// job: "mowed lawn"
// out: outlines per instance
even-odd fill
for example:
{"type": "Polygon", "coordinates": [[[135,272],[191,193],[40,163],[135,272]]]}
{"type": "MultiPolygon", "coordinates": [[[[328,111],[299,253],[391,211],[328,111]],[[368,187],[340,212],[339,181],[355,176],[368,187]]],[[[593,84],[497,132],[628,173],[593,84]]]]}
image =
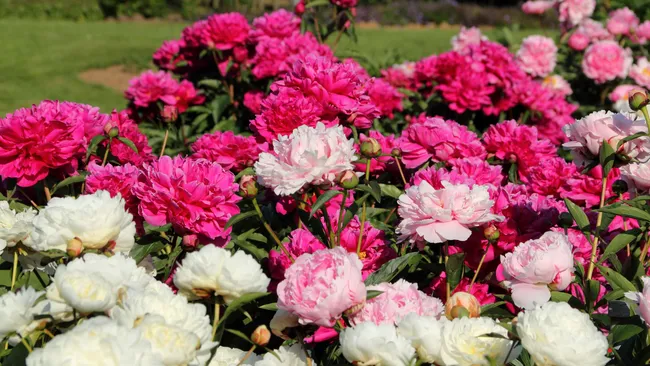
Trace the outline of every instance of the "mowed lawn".
{"type": "MultiPolygon", "coordinates": [[[[107,22],[81,23],[49,21],[15,20],[0,20],[0,41],[3,51],[0,61],[0,117],[20,107],[25,107],[44,99],[56,99],[85,103],[100,107],[104,111],[125,107],[125,103],[121,93],[103,85],[83,82],[78,74],[90,69],[100,69],[115,65],[126,65],[129,70],[145,69],[150,61],[151,55],[164,40],[178,37],[185,24],[160,22],[123,23],[107,22]]],[[[340,57],[358,56],[369,59],[374,63],[381,65],[398,60],[413,60],[449,49],[450,40],[458,30],[420,29],[360,29],[358,33],[359,43],[355,44],[344,37],[336,51],[340,57]]],[[[488,37],[497,37],[498,31],[487,31],[488,37]]],[[[517,34],[518,39],[524,34],[517,34]]]]}

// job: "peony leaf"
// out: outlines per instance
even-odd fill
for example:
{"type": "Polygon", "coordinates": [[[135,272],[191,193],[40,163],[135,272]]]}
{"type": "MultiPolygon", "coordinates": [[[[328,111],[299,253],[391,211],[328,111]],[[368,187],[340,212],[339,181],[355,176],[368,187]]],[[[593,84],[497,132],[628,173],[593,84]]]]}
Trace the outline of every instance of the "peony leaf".
{"type": "Polygon", "coordinates": [[[581,208],[571,201],[565,197],[564,201],[567,208],[569,212],[581,231],[584,233],[588,233],[590,229],[590,225],[587,216],[581,208]]]}
{"type": "Polygon", "coordinates": [[[368,290],[366,300],[369,300],[378,296],[382,294],[383,292],[384,291],[372,290],[368,290]]]}
{"type": "Polygon", "coordinates": [[[603,170],[603,177],[608,176],[610,172],[614,165],[615,159],[616,157],[615,152],[611,145],[607,142],[603,141],[600,151],[599,156],[600,165],[602,166],[603,170]]]}
{"type": "Polygon", "coordinates": [[[630,243],[644,233],[639,229],[633,229],[624,232],[614,237],[604,251],[602,257],[600,264],[611,254],[615,254],[619,251],[624,248],[630,243]]]}
{"type": "Polygon", "coordinates": [[[160,241],[156,241],[158,242],[154,242],[146,244],[136,244],[131,250],[129,254],[135,261],[137,264],[149,254],[158,252],[166,246],[166,244],[160,241]]]}
{"type": "Polygon", "coordinates": [[[87,161],[91,155],[98,145],[100,143],[106,139],[107,137],[104,135],[98,135],[94,137],[91,140],[87,149],[85,160],[87,161]]]}
{"type": "Polygon", "coordinates": [[[622,342],[642,332],[645,328],[638,325],[632,324],[618,324],[613,326],[611,331],[608,337],[612,344],[617,344],[622,342]]]}
{"type": "Polygon", "coordinates": [[[271,303],[267,304],[259,306],[260,309],[272,311],[277,311],[278,309],[277,303],[271,303]]]}
{"type": "Polygon", "coordinates": [[[343,222],[341,227],[347,227],[347,226],[357,213],[359,209],[359,208],[362,204],[370,195],[368,192],[361,197],[353,202],[347,209],[345,214],[344,215],[343,222]]]}
{"type": "Polygon", "coordinates": [[[556,302],[564,302],[568,303],[571,307],[578,309],[583,309],[584,305],[579,299],[575,297],[570,294],[564,292],[552,291],[551,294],[551,301],[556,302]]]}
{"type": "Polygon", "coordinates": [[[223,324],[231,314],[239,309],[243,306],[265,296],[270,294],[267,292],[255,292],[249,293],[243,295],[232,302],[227,306],[226,310],[219,320],[218,325],[219,326],[223,324]]]}
{"type": "Polygon", "coordinates": [[[256,211],[247,211],[249,212],[244,212],[233,216],[229,219],[224,228],[224,230],[246,219],[257,215],[256,211]]]}
{"type": "Polygon", "coordinates": [[[625,217],[633,218],[639,220],[650,222],[650,213],[649,213],[638,208],[626,205],[613,205],[609,206],[606,206],[600,209],[595,210],[597,211],[607,213],[611,213],[617,215],[625,217]]]}
{"type": "Polygon", "coordinates": [[[238,237],[232,237],[233,243],[242,249],[246,252],[254,256],[258,260],[260,261],[268,257],[268,253],[263,249],[258,247],[244,238],[244,239],[241,238],[242,234],[238,237]]]}
{"type": "Polygon", "coordinates": [[[130,148],[136,153],[140,152],[138,150],[138,149],[134,143],[129,139],[125,137],[119,136],[118,135],[117,139],[126,145],[130,148]]]}
{"type": "Polygon", "coordinates": [[[607,280],[610,285],[615,290],[621,289],[625,291],[636,292],[638,291],[636,287],[626,278],[622,275],[611,269],[598,264],[596,264],[600,271],[607,280]]]}
{"type": "Polygon", "coordinates": [[[313,217],[320,208],[327,202],[336,196],[337,196],[343,193],[341,191],[333,190],[329,190],[323,194],[318,197],[318,198],[311,207],[311,211],[309,215],[310,218],[313,217]]]}
{"type": "Polygon", "coordinates": [[[450,287],[449,287],[452,292],[460,282],[462,278],[464,271],[464,263],[465,253],[455,253],[457,254],[450,255],[445,266],[445,272],[447,276],[447,280],[450,287]]]}
{"type": "Polygon", "coordinates": [[[53,186],[51,192],[52,196],[58,189],[77,183],[84,182],[86,178],[86,173],[82,173],[80,174],[75,176],[69,177],[63,180],[57,184],[53,186]]]}
{"type": "Polygon", "coordinates": [[[356,189],[363,192],[368,193],[373,196],[373,198],[378,202],[382,201],[381,200],[381,189],[377,183],[376,181],[372,181],[370,186],[368,185],[357,185],[356,189]]]}
{"type": "Polygon", "coordinates": [[[397,199],[404,193],[403,191],[394,185],[383,184],[379,184],[381,191],[382,195],[383,195],[397,199]]]}
{"type": "Polygon", "coordinates": [[[327,5],[331,2],[328,0],[311,0],[313,1],[309,1],[305,6],[305,9],[315,7],[327,5]]]}
{"type": "Polygon", "coordinates": [[[385,282],[389,282],[407,267],[417,266],[422,258],[421,254],[413,252],[394,259],[387,262],[378,270],[370,275],[365,281],[366,286],[374,285],[385,282]]]}

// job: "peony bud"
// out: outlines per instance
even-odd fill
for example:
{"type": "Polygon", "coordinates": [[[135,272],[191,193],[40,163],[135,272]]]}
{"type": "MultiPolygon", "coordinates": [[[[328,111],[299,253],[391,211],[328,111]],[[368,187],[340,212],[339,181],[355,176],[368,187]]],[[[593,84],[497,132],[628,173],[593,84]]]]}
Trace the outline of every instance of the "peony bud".
{"type": "Polygon", "coordinates": [[[271,337],[271,334],[269,330],[266,326],[267,325],[259,325],[254,331],[251,336],[251,341],[256,345],[262,347],[266,346],[269,342],[271,337]]]}
{"type": "Polygon", "coordinates": [[[650,102],[646,93],[640,90],[639,90],[632,92],[629,98],[629,104],[631,109],[635,111],[638,111],[647,106],[650,104],[650,102]]]}
{"type": "Polygon", "coordinates": [[[480,313],[481,305],[477,298],[472,294],[465,292],[457,292],[451,296],[445,305],[445,315],[450,320],[465,316],[472,318],[480,317],[480,313]]]}
{"type": "Polygon", "coordinates": [[[294,11],[296,15],[301,16],[305,11],[305,5],[304,0],[300,0],[296,5],[294,11]]]}
{"type": "Polygon", "coordinates": [[[571,215],[567,212],[564,212],[559,215],[558,222],[558,226],[567,229],[565,228],[569,228],[574,225],[573,224],[573,219],[571,215]]]}
{"type": "Polygon", "coordinates": [[[484,235],[487,240],[491,243],[492,243],[496,242],[499,238],[500,237],[500,233],[498,229],[497,229],[495,225],[490,225],[484,229],[484,235]]]}
{"type": "Polygon", "coordinates": [[[373,138],[369,138],[362,142],[361,141],[360,149],[361,155],[367,158],[375,158],[380,156],[382,152],[381,146],[377,140],[373,138]]]}
{"type": "Polygon", "coordinates": [[[628,192],[628,185],[625,181],[621,180],[617,180],[613,183],[612,188],[613,192],[618,195],[628,192]]]}
{"type": "Polygon", "coordinates": [[[257,183],[254,176],[248,175],[242,177],[240,181],[240,185],[239,192],[240,196],[247,198],[253,198],[257,196],[258,192],[258,188],[257,183]]]}
{"type": "Polygon", "coordinates": [[[162,117],[165,123],[172,123],[176,121],[178,118],[178,109],[174,106],[165,105],[162,112],[162,117]]]}
{"type": "Polygon", "coordinates": [[[336,178],[339,184],[342,188],[349,189],[353,189],[358,185],[359,181],[358,177],[355,172],[351,171],[352,170],[348,170],[338,174],[336,178]]]}
{"type": "Polygon", "coordinates": [[[184,235],[182,238],[182,246],[184,251],[193,251],[197,249],[197,245],[199,244],[198,237],[196,234],[190,234],[188,235],[184,235]]]}
{"type": "Polygon", "coordinates": [[[83,250],[83,244],[81,240],[77,237],[72,238],[67,244],[67,246],[66,251],[69,257],[74,258],[78,257],[81,253],[83,250]]]}
{"type": "Polygon", "coordinates": [[[399,148],[395,148],[391,150],[391,155],[394,157],[401,157],[402,153],[401,149],[399,148]]]}

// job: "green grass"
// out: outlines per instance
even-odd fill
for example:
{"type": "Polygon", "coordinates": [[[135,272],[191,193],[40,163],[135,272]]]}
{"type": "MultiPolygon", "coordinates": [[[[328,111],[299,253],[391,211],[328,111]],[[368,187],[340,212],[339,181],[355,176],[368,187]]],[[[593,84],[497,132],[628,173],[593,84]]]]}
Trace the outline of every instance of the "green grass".
{"type": "MultiPolygon", "coordinates": [[[[0,58],[0,116],[21,107],[25,107],[44,99],[66,100],[85,103],[100,107],[104,111],[124,107],[125,103],[121,93],[104,86],[85,83],[78,78],[79,73],[89,69],[106,67],[114,65],[134,65],[143,69],[149,63],[151,55],[164,40],[178,37],[184,25],[179,23],[114,23],[102,22],[78,23],[54,21],[0,20],[0,42],[3,46],[3,54],[0,58]]],[[[336,52],[340,56],[363,55],[381,65],[388,64],[398,60],[413,60],[449,49],[449,42],[456,30],[406,29],[365,29],[358,31],[359,44],[355,44],[344,37],[336,52]]],[[[488,36],[495,36],[497,32],[489,31],[488,36]]]]}

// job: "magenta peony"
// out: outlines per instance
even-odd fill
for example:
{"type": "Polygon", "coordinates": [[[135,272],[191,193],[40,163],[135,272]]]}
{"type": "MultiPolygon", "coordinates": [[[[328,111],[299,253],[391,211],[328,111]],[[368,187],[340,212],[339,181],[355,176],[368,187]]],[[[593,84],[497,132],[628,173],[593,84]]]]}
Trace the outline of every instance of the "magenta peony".
{"type": "Polygon", "coordinates": [[[182,61],[181,50],[185,45],[184,40],[168,40],[164,41],[160,48],[154,52],[153,57],[153,63],[161,69],[173,72],[176,68],[178,63],[182,61]]]}
{"type": "Polygon", "coordinates": [[[531,166],[521,178],[523,182],[527,184],[531,191],[544,196],[554,196],[560,198],[561,189],[564,187],[568,179],[575,177],[578,173],[576,166],[559,157],[547,159],[541,159],[537,165],[531,166]]]}
{"type": "Polygon", "coordinates": [[[572,247],[566,235],[555,232],[548,232],[538,239],[525,242],[516,247],[513,252],[501,257],[501,264],[497,270],[497,278],[512,291],[512,298],[516,306],[526,309],[532,309],[549,301],[551,294],[549,286],[558,291],[562,291],[567,288],[573,279],[574,265],[573,260],[572,247]]]}
{"type": "Polygon", "coordinates": [[[534,1],[526,1],[522,6],[522,11],[527,14],[536,15],[540,15],[544,13],[555,6],[556,2],[555,0],[536,0],[538,1],[532,0],[534,1]]]}
{"type": "Polygon", "coordinates": [[[611,34],[616,35],[624,35],[628,36],[632,34],[636,29],[639,25],[640,21],[633,11],[626,7],[612,11],[609,15],[609,19],[607,21],[607,29],[611,34]]]}
{"type": "MultiPolygon", "coordinates": [[[[495,303],[496,297],[489,292],[489,285],[487,284],[476,282],[470,286],[470,279],[466,277],[463,277],[458,285],[452,291],[452,295],[458,292],[466,292],[471,294],[476,297],[479,302],[482,306],[495,303]]],[[[430,284],[425,290],[426,293],[434,295],[440,298],[446,298],[446,272],[441,272],[439,276],[434,277],[430,284]]]]}
{"type": "Polygon", "coordinates": [[[412,179],[412,185],[418,185],[423,181],[427,181],[434,189],[443,189],[442,181],[447,181],[453,184],[464,184],[469,186],[470,188],[475,185],[489,185],[500,186],[504,179],[501,166],[491,166],[485,160],[478,158],[468,158],[455,160],[450,172],[444,168],[438,169],[432,167],[416,172],[412,179]]]}
{"type": "Polygon", "coordinates": [[[236,203],[242,199],[236,193],[239,187],[234,181],[234,175],[217,164],[204,159],[186,159],[179,156],[172,158],[163,155],[158,161],[143,165],[143,171],[133,188],[133,192],[141,201],[139,208],[140,215],[151,225],[160,226],[171,223],[176,232],[182,235],[197,235],[202,241],[225,245],[232,228],[223,229],[229,218],[241,212],[236,203]]]}
{"type": "MultiPolygon", "coordinates": [[[[153,160],[152,150],[148,143],[147,137],[139,129],[137,125],[128,115],[126,111],[119,112],[115,111],[110,116],[108,122],[111,127],[117,128],[119,132],[119,136],[129,139],[134,144],[138,151],[136,152],[130,147],[118,139],[111,140],[111,153],[121,164],[130,163],[138,167],[143,163],[153,160]]],[[[101,144],[107,145],[108,141],[105,141],[101,144]]]]}
{"type": "Polygon", "coordinates": [[[630,69],[629,75],[637,84],[646,88],[650,89],[650,63],[646,57],[640,57],[637,61],[630,69]]]}
{"type": "Polygon", "coordinates": [[[269,14],[268,13],[253,20],[253,28],[250,32],[250,37],[255,40],[259,41],[261,39],[266,37],[283,39],[300,33],[300,26],[301,22],[300,18],[284,9],[279,9],[269,14]]]}
{"type": "Polygon", "coordinates": [[[313,324],[325,327],[333,327],[344,312],[355,313],[365,301],[367,292],[362,279],[362,264],[356,254],[349,253],[343,248],[339,247],[334,249],[319,250],[311,254],[302,254],[286,271],[284,280],[279,284],[277,289],[278,299],[277,304],[279,309],[286,311],[298,317],[299,323],[304,325],[313,324]]]}
{"type": "Polygon", "coordinates": [[[137,107],[146,108],[159,101],[172,105],[176,103],[175,93],[178,87],[178,82],[168,73],[164,71],[160,71],[156,72],[149,70],[143,73],[139,76],[130,80],[128,89],[125,92],[125,97],[137,107]]]}
{"type": "Polygon", "coordinates": [[[266,142],[259,144],[254,137],[247,137],[235,134],[231,131],[222,132],[218,131],[211,134],[205,134],[198,138],[192,146],[192,150],[194,151],[193,158],[203,158],[213,162],[219,163],[224,169],[231,170],[236,173],[248,167],[252,167],[257,160],[260,153],[268,150],[268,145],[266,142]]]}
{"type": "Polygon", "coordinates": [[[559,21],[567,23],[571,27],[580,24],[585,19],[591,17],[596,7],[596,0],[564,0],[559,3],[559,21]]]}
{"type": "Polygon", "coordinates": [[[249,91],[245,93],[243,101],[244,106],[249,109],[252,113],[257,114],[261,113],[262,107],[262,103],[264,99],[265,95],[264,91],[255,90],[249,91]]]}
{"type": "Polygon", "coordinates": [[[557,59],[557,48],[553,40],[547,37],[535,35],[526,37],[522,42],[522,44],[517,54],[517,62],[523,70],[532,76],[537,77],[543,77],[551,73],[555,67],[557,59]]]}
{"type": "MultiPolygon", "coordinates": [[[[370,223],[366,222],[365,224],[358,255],[363,265],[362,274],[364,280],[388,261],[397,257],[397,253],[390,247],[383,231],[373,227],[370,223]]],[[[357,254],[357,247],[359,244],[360,228],[360,220],[356,215],[345,228],[341,231],[341,241],[339,245],[351,253],[357,254]]],[[[331,221],[333,226],[337,225],[339,211],[335,211],[335,219],[331,221]]]]}
{"type": "Polygon", "coordinates": [[[395,65],[387,69],[381,71],[381,77],[396,88],[402,88],[412,90],[416,90],[415,71],[416,63],[412,62],[406,62],[401,64],[395,65]]]}
{"type": "Polygon", "coordinates": [[[234,12],[230,13],[215,14],[208,17],[201,30],[201,41],[204,46],[211,50],[218,50],[222,51],[231,50],[238,46],[243,46],[247,40],[250,28],[245,17],[239,13],[234,12]]]}
{"type": "Polygon", "coordinates": [[[285,38],[263,38],[256,46],[256,53],[250,64],[253,64],[252,72],[255,77],[259,79],[280,76],[290,71],[295,63],[306,58],[309,54],[317,55],[328,58],[333,58],[332,50],[326,45],[319,43],[315,36],[310,33],[301,34],[297,33],[285,38]]]}
{"type": "MultiPolygon", "coordinates": [[[[587,173],[575,175],[566,180],[565,186],[560,191],[561,198],[568,198],[577,204],[589,207],[599,205],[602,188],[602,167],[596,166],[587,173]]],[[[618,168],[613,168],[609,174],[608,179],[605,196],[606,200],[618,196],[613,193],[612,185],[620,176],[620,172],[618,168]]]]}
{"type": "Polygon", "coordinates": [[[390,118],[394,118],[394,112],[402,111],[403,107],[402,102],[404,95],[398,91],[398,90],[385,80],[377,78],[378,79],[373,79],[368,82],[368,94],[373,104],[376,105],[382,116],[390,118]]]}
{"type": "Polygon", "coordinates": [[[624,49],[615,41],[606,40],[597,42],[588,47],[584,55],[582,63],[582,69],[585,75],[599,84],[619,78],[625,78],[628,74],[630,68],[633,62],[631,49],[624,49]]]}

